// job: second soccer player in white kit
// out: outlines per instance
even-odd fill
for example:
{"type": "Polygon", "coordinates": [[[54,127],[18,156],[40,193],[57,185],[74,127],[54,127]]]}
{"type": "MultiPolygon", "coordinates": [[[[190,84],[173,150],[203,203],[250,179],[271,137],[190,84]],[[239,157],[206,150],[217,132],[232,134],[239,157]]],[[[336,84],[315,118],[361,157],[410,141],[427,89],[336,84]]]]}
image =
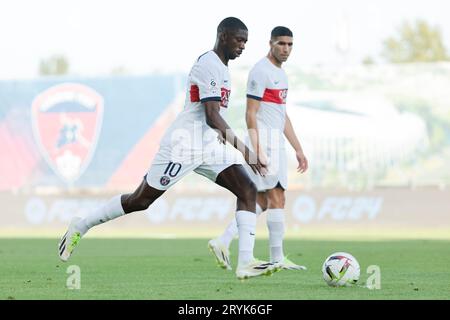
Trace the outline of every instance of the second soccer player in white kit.
{"type": "MultiPolygon", "coordinates": [[[[288,81],[286,73],[281,66],[288,58],[291,52],[293,44],[293,34],[288,28],[280,26],[274,28],[271,33],[270,48],[268,55],[259,61],[249,73],[247,88],[247,103],[246,118],[251,147],[257,154],[261,162],[267,166],[268,172],[265,176],[255,175],[251,170],[247,170],[258,189],[256,212],[257,216],[267,209],[267,226],[269,231],[270,261],[284,269],[295,270],[306,270],[304,266],[297,265],[286,257],[283,250],[283,240],[285,229],[285,191],[287,187],[287,162],[284,136],[294,149],[298,163],[297,170],[302,173],[308,169],[308,163],[290,120],[286,112],[286,101],[288,90],[288,81]]],[[[209,248],[214,254],[219,265],[223,268],[232,269],[229,256],[229,246],[238,229],[236,219],[233,219],[222,235],[209,241],[209,248]]]]}

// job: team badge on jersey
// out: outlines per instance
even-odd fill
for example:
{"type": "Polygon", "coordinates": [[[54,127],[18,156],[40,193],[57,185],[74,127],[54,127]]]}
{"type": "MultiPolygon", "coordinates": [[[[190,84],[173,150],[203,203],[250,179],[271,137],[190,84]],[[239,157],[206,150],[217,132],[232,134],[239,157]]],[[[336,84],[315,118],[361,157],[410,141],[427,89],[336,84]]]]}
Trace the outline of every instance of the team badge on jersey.
{"type": "Polygon", "coordinates": [[[167,186],[170,182],[170,178],[166,176],[162,176],[164,177],[161,177],[160,182],[161,185],[163,186],[167,186]]]}
{"type": "Polygon", "coordinates": [[[103,99],[100,94],[85,85],[73,83],[65,83],[54,86],[39,94],[32,103],[32,122],[35,139],[44,158],[57,175],[67,182],[74,182],[80,177],[89,164],[95,150],[103,118],[103,99]]]}

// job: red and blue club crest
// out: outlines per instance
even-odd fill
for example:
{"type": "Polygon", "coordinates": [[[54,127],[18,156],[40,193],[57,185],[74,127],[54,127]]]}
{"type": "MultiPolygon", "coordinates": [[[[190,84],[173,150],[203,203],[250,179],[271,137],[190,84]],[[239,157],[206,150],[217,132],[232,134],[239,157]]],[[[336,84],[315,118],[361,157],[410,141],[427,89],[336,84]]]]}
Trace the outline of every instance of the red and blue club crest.
{"type": "Polygon", "coordinates": [[[32,121],[35,138],[42,154],[51,168],[64,180],[69,183],[77,180],[88,166],[95,150],[102,123],[104,106],[102,96],[94,90],[84,85],[75,83],[64,83],[52,87],[39,94],[32,103],[32,121]]]}

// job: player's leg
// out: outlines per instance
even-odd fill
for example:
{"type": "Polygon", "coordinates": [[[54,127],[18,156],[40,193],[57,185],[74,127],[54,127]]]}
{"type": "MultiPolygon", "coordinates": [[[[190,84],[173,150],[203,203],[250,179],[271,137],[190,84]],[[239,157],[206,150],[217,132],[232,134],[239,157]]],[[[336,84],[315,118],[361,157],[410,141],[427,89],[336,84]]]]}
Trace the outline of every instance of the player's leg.
{"type": "Polygon", "coordinates": [[[298,270],[303,270],[307,267],[297,265],[291,261],[285,256],[283,248],[283,243],[285,231],[285,189],[278,183],[276,187],[267,191],[268,206],[267,213],[267,225],[269,232],[270,261],[274,263],[277,262],[283,269],[298,270]]]}
{"type": "Polygon", "coordinates": [[[145,178],[137,189],[131,194],[118,195],[109,200],[106,204],[93,212],[83,219],[77,217],[73,219],[66,233],[62,238],[59,244],[59,253],[60,257],[64,262],[68,259],[81,238],[90,228],[135,211],[141,211],[146,209],[169,188],[194,169],[197,165],[195,161],[177,162],[171,161],[171,152],[170,148],[162,148],[157,154],[145,178]]]}
{"type": "MultiPolygon", "coordinates": [[[[233,217],[233,218],[227,226],[223,233],[217,238],[212,240],[220,241],[221,245],[222,245],[228,248],[229,248],[230,244],[234,238],[237,234],[238,230],[237,227],[237,223],[235,217],[233,217]]],[[[267,207],[267,201],[265,192],[257,192],[256,213],[255,211],[257,218],[261,213],[265,211],[267,207]]]]}
{"type": "MultiPolygon", "coordinates": [[[[222,234],[216,238],[212,239],[208,242],[208,246],[211,252],[213,252],[215,256],[219,266],[225,269],[232,270],[229,254],[229,247],[232,241],[238,233],[237,221],[235,216],[233,216],[222,234]]],[[[266,196],[264,192],[257,192],[256,213],[257,218],[267,207],[267,201],[266,196]]],[[[243,165],[248,175],[258,188],[260,181],[262,177],[254,173],[250,167],[244,161],[243,165]]]]}
{"type": "MultiPolygon", "coordinates": [[[[229,248],[231,242],[237,234],[238,232],[237,223],[235,217],[230,221],[230,222],[222,235],[218,237],[218,238],[222,244],[228,248],[229,248]]],[[[255,214],[256,212],[256,217],[260,217],[261,213],[265,211],[267,207],[267,200],[265,192],[258,192],[257,194],[256,209],[255,214]]]]}
{"type": "Polygon", "coordinates": [[[132,193],[119,195],[109,200],[106,205],[93,212],[85,218],[80,221],[78,225],[81,229],[83,235],[90,229],[95,226],[109,221],[126,214],[133,212],[145,210],[166,191],[164,190],[160,190],[150,186],[145,178],[143,180],[136,190],[132,193]]]}
{"type": "MultiPolygon", "coordinates": [[[[238,228],[236,218],[234,215],[233,217],[227,226],[224,231],[219,237],[212,239],[208,242],[208,246],[211,251],[215,256],[219,266],[222,268],[229,270],[232,270],[229,251],[229,248],[232,241],[238,233],[238,228]]],[[[257,192],[256,213],[257,218],[262,212],[266,210],[267,206],[267,201],[266,197],[265,192],[257,192]]]]}
{"type": "MultiPolygon", "coordinates": [[[[260,210],[259,214],[260,214],[266,211],[268,207],[268,201],[266,191],[262,191],[264,192],[258,192],[257,195],[257,211],[260,210]]],[[[257,212],[256,212],[257,214],[259,213],[257,212]]]]}
{"type": "Polygon", "coordinates": [[[273,264],[262,261],[256,260],[253,255],[255,239],[256,217],[256,200],[257,190],[255,185],[246,172],[242,165],[234,164],[221,171],[216,180],[217,184],[227,189],[237,196],[237,204],[236,219],[239,237],[239,244],[238,265],[236,275],[241,279],[265,274],[267,275],[272,273],[276,270],[273,264]]]}
{"type": "Polygon", "coordinates": [[[84,218],[75,217],[71,222],[67,231],[62,238],[58,246],[60,259],[66,262],[83,235],[87,233],[88,230],[95,226],[117,218],[125,214],[146,209],[158,198],[166,191],[164,190],[159,190],[148,185],[148,184],[145,178],[137,189],[133,193],[118,195],[110,199],[102,206],[88,215],[84,218]]]}
{"type": "Polygon", "coordinates": [[[269,235],[270,257],[271,262],[277,262],[281,261],[284,257],[283,248],[283,240],[285,229],[285,213],[284,215],[285,198],[284,189],[279,186],[267,191],[268,208],[267,211],[267,226],[269,231],[269,235]]]}

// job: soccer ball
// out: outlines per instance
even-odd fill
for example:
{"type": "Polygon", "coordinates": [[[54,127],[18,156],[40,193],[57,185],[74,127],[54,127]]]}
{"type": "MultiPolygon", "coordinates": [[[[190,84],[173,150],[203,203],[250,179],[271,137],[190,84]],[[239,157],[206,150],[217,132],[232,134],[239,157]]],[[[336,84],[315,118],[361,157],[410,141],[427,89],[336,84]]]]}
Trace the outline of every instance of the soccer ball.
{"type": "Polygon", "coordinates": [[[322,267],[322,271],[323,277],[325,281],[329,286],[338,287],[345,286],[349,286],[355,284],[359,280],[360,274],[360,266],[358,262],[351,254],[343,252],[336,252],[327,257],[324,262],[322,267]]]}

